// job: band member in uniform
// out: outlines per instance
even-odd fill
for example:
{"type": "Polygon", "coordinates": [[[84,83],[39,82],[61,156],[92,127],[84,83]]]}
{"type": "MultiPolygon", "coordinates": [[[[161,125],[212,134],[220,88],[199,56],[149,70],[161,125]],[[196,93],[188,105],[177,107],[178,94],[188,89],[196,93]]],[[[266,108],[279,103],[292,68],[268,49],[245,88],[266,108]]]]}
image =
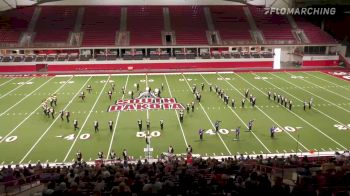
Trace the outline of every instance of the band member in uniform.
{"type": "Polygon", "coordinates": [[[125,87],[123,86],[121,90],[122,90],[122,93],[124,96],[125,92],[125,87]]]}
{"type": "Polygon", "coordinates": [[[274,101],[276,101],[276,97],[277,97],[276,93],[274,93],[273,96],[274,101]]]}
{"type": "Polygon", "coordinates": [[[62,122],[64,119],[64,110],[61,110],[60,113],[60,117],[62,122]]]}
{"type": "Polygon", "coordinates": [[[280,103],[280,99],[281,97],[278,93],[277,98],[277,103],[280,103]]]}
{"type": "Polygon", "coordinates": [[[78,126],[78,122],[75,118],[73,125],[74,125],[74,131],[75,131],[80,128],[78,126]]]}
{"type": "Polygon", "coordinates": [[[233,108],[235,107],[235,99],[232,99],[231,102],[232,109],[233,108]]]}
{"type": "Polygon", "coordinates": [[[243,98],[242,101],[242,108],[244,108],[245,102],[245,98],[243,98]]]}
{"type": "Polygon", "coordinates": [[[126,149],[124,149],[122,153],[123,157],[124,160],[128,160],[128,154],[126,149]]]}
{"type": "Polygon", "coordinates": [[[115,91],[115,83],[113,83],[115,82],[111,83],[111,87],[113,92],[115,91]]]}
{"type": "Polygon", "coordinates": [[[138,82],[136,85],[137,91],[139,91],[139,87],[140,87],[138,82]]]}
{"type": "Polygon", "coordinates": [[[311,110],[313,102],[313,101],[312,97],[309,102],[309,109],[311,110]]]}
{"type": "Polygon", "coordinates": [[[275,128],[275,126],[272,126],[270,129],[270,137],[273,138],[274,138],[275,128]]]}
{"type": "Polygon", "coordinates": [[[113,121],[112,120],[108,121],[108,123],[110,132],[114,131],[113,130],[113,121]]]}
{"type": "Polygon", "coordinates": [[[307,104],[305,100],[303,103],[303,108],[305,112],[306,110],[306,106],[307,104]]]}
{"type": "Polygon", "coordinates": [[[190,104],[188,103],[186,106],[186,110],[188,114],[190,109],[190,104]]]}
{"type": "Polygon", "coordinates": [[[212,85],[210,83],[209,87],[209,91],[212,92],[212,85]]]}
{"type": "Polygon", "coordinates": [[[238,126],[235,131],[235,139],[238,140],[239,140],[240,130],[240,126],[238,126]]]}
{"type": "Polygon", "coordinates": [[[194,108],[195,103],[193,101],[191,104],[192,112],[196,111],[195,110],[195,106],[194,108]]]}
{"type": "Polygon", "coordinates": [[[150,130],[150,120],[148,119],[147,118],[146,123],[147,130],[150,130]]]}
{"type": "Polygon", "coordinates": [[[248,98],[249,93],[249,89],[246,89],[245,94],[245,98],[248,98]]]}
{"type": "Polygon", "coordinates": [[[192,154],[193,150],[192,146],[190,145],[188,145],[187,149],[186,147],[186,152],[192,154]]]}
{"type": "Polygon", "coordinates": [[[165,84],[161,83],[161,90],[164,91],[164,85],[165,84]]]}
{"type": "Polygon", "coordinates": [[[183,120],[184,114],[183,110],[180,110],[179,115],[180,122],[183,123],[183,120]]]}
{"type": "Polygon", "coordinates": [[[216,133],[218,133],[220,125],[220,122],[222,121],[216,121],[214,127],[215,125],[215,129],[216,133]]]}
{"type": "Polygon", "coordinates": [[[85,94],[83,90],[80,94],[80,98],[82,99],[83,102],[85,99],[85,94]]]}
{"type": "Polygon", "coordinates": [[[89,93],[90,94],[92,89],[91,85],[87,85],[87,90],[89,93]]]}
{"type": "Polygon", "coordinates": [[[111,154],[109,155],[111,160],[115,160],[116,158],[116,154],[113,150],[109,153],[111,154]]]}
{"type": "Polygon", "coordinates": [[[82,160],[82,154],[79,150],[76,154],[76,159],[79,164],[82,160]]]}
{"type": "Polygon", "coordinates": [[[51,107],[50,109],[50,113],[53,120],[54,119],[54,115],[55,111],[53,107],[51,107]]]}
{"type": "Polygon", "coordinates": [[[70,112],[68,111],[67,110],[65,114],[66,116],[67,123],[69,123],[70,112]]]}
{"type": "Polygon", "coordinates": [[[287,107],[287,106],[288,101],[286,97],[284,101],[284,106],[287,107]]]}
{"type": "Polygon", "coordinates": [[[108,95],[110,100],[112,99],[112,91],[108,91],[108,95]]]}
{"type": "Polygon", "coordinates": [[[160,120],[160,127],[162,131],[164,126],[164,121],[162,120],[160,120]]]}
{"type": "Polygon", "coordinates": [[[292,101],[290,99],[289,104],[289,110],[292,110],[292,101]]]}
{"type": "Polygon", "coordinates": [[[268,92],[268,97],[269,101],[271,97],[271,92],[269,90],[268,92]]]}
{"type": "Polygon", "coordinates": [[[204,83],[201,83],[201,89],[203,92],[204,89],[204,85],[205,87],[204,83]]]}
{"type": "Polygon", "coordinates": [[[52,97],[53,103],[56,107],[57,105],[57,97],[55,93],[52,97]]]}
{"type": "Polygon", "coordinates": [[[98,121],[95,120],[94,123],[94,127],[95,133],[99,131],[99,125],[98,121]]]}
{"type": "Polygon", "coordinates": [[[251,131],[252,131],[252,128],[254,120],[249,120],[248,125],[248,130],[251,131]]]}
{"type": "Polygon", "coordinates": [[[174,149],[171,144],[168,149],[168,153],[171,154],[173,154],[174,153],[174,149]]]}
{"type": "Polygon", "coordinates": [[[253,97],[252,100],[252,107],[255,107],[256,101],[256,97],[253,97]]]}
{"type": "Polygon", "coordinates": [[[201,127],[199,130],[199,133],[200,141],[203,141],[203,137],[204,131],[201,127]]]}
{"type": "Polygon", "coordinates": [[[142,130],[142,120],[140,119],[136,122],[138,122],[138,126],[140,131],[142,130]]]}
{"type": "Polygon", "coordinates": [[[101,159],[102,161],[103,157],[103,152],[101,151],[99,152],[98,153],[98,159],[101,159]]]}

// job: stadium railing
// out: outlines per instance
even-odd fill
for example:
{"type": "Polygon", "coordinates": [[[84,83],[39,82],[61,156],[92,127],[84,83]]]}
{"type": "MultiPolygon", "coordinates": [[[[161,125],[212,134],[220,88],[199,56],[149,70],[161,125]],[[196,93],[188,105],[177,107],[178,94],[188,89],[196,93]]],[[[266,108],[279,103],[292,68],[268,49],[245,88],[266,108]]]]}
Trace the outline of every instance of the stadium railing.
{"type": "Polygon", "coordinates": [[[41,185],[40,178],[40,174],[36,174],[34,175],[28,176],[24,178],[20,179],[11,180],[11,181],[0,182],[0,195],[4,194],[6,195],[10,194],[12,195],[21,192],[25,191],[38,186],[41,185]]]}

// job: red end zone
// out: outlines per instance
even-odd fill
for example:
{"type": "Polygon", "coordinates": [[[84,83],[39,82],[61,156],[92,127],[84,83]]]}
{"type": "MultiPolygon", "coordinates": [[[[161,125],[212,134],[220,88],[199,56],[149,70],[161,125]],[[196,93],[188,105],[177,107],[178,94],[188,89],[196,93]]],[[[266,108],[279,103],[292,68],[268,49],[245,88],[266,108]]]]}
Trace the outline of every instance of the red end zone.
{"type": "Polygon", "coordinates": [[[348,81],[350,81],[350,72],[346,71],[324,71],[322,72],[332,76],[348,81]]]}

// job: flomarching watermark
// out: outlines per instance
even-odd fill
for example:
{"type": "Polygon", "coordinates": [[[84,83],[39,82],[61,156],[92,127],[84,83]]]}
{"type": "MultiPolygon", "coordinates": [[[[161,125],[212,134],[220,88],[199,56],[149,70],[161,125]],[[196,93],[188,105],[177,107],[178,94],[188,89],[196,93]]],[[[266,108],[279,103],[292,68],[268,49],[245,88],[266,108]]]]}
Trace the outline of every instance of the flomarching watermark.
{"type": "Polygon", "coordinates": [[[270,7],[272,8],[264,8],[265,11],[264,14],[269,15],[267,14],[273,15],[271,14],[282,15],[335,15],[336,13],[336,8],[311,8],[313,7],[305,8],[276,8],[270,7]]]}

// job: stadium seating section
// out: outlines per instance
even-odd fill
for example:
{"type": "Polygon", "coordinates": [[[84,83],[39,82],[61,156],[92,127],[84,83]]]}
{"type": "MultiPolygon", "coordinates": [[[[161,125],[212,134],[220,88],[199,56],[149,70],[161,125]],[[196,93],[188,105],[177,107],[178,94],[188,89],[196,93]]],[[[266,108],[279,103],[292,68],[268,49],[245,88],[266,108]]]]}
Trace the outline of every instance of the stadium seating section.
{"type": "Polygon", "coordinates": [[[8,11],[2,14],[0,14],[0,42],[9,43],[17,43],[19,40],[21,33],[27,30],[28,24],[29,24],[33,14],[35,8],[31,7],[27,7],[29,8],[25,8],[8,11]]]}
{"type": "Polygon", "coordinates": [[[85,7],[85,11],[82,25],[81,30],[83,33],[83,37],[82,46],[97,46],[101,45],[106,46],[111,46],[115,45],[115,41],[116,31],[118,31],[120,24],[120,17],[121,7],[105,6],[92,6],[90,7],[85,7]]]}
{"type": "Polygon", "coordinates": [[[69,34],[73,29],[75,24],[78,7],[66,7],[58,6],[60,7],[50,6],[45,6],[42,10],[39,18],[37,22],[35,30],[36,34],[33,42],[66,42],[68,38],[69,34]]]}
{"type": "MultiPolygon", "coordinates": [[[[164,31],[164,20],[163,7],[169,8],[170,27],[170,31],[175,32],[176,45],[209,45],[206,32],[209,30],[206,17],[205,6],[125,6],[127,11],[125,28],[130,34],[130,46],[147,46],[162,45],[162,31],[164,31]]],[[[97,46],[114,46],[116,43],[116,35],[121,25],[121,6],[85,6],[80,30],[83,34],[82,47],[97,46]]],[[[33,42],[48,43],[67,43],[69,35],[73,31],[76,24],[79,6],[43,6],[40,13],[34,29],[35,34],[33,42]]],[[[243,41],[248,43],[252,40],[250,32],[250,27],[247,17],[244,12],[244,6],[208,6],[211,14],[207,16],[212,18],[214,30],[218,32],[223,42],[235,43],[230,41],[243,41]]],[[[262,33],[267,44],[280,42],[283,44],[297,43],[292,32],[292,28],[286,16],[277,15],[265,15],[262,8],[248,6],[249,9],[258,28],[262,33]]],[[[28,7],[5,12],[0,15],[0,43],[18,43],[22,32],[26,31],[33,15],[35,7],[28,7]]],[[[318,27],[310,23],[299,17],[294,17],[298,27],[304,31],[311,44],[325,44],[336,43],[332,37],[318,27]]]]}
{"type": "Polygon", "coordinates": [[[215,29],[219,31],[222,40],[240,40],[249,41],[251,40],[249,23],[248,22],[243,10],[243,6],[212,6],[210,8],[215,29]]]}

